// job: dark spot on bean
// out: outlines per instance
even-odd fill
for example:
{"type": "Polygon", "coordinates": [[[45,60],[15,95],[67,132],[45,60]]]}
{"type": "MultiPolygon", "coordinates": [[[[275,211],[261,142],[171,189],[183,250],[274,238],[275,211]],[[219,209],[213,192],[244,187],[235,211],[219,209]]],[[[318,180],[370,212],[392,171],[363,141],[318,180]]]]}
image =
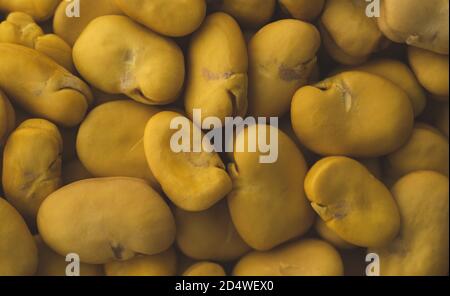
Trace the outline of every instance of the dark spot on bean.
{"type": "Polygon", "coordinates": [[[305,68],[303,64],[300,65],[295,67],[291,67],[291,68],[284,65],[279,66],[279,76],[282,80],[287,81],[291,81],[303,79],[305,76],[305,68]]]}
{"type": "Polygon", "coordinates": [[[209,70],[210,69],[203,68],[202,70],[202,74],[205,79],[209,81],[210,80],[215,80],[228,79],[234,75],[234,73],[232,72],[219,73],[215,73],[209,70]]]}
{"type": "Polygon", "coordinates": [[[123,259],[122,252],[123,254],[123,249],[121,245],[116,243],[110,243],[110,246],[112,251],[115,258],[116,259],[120,260],[123,259]]]}
{"type": "Polygon", "coordinates": [[[233,91],[227,90],[227,95],[229,96],[232,106],[232,114],[235,115],[236,115],[237,109],[237,99],[236,95],[232,92],[233,91]]]}

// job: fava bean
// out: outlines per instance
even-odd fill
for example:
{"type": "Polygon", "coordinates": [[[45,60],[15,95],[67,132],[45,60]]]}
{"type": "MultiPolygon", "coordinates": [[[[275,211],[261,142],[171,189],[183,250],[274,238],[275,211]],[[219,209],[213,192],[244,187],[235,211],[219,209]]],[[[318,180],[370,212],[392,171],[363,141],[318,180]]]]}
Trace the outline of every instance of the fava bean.
{"type": "Polygon", "coordinates": [[[37,219],[39,232],[44,242],[57,253],[64,256],[70,253],[75,253],[80,256],[81,262],[93,264],[102,264],[117,260],[125,260],[133,258],[137,254],[153,255],[164,251],[171,246],[175,237],[175,225],[173,216],[168,206],[159,194],[155,191],[144,181],[140,179],[124,177],[102,178],[82,180],[65,186],[51,194],[40,207],[37,219]]]}

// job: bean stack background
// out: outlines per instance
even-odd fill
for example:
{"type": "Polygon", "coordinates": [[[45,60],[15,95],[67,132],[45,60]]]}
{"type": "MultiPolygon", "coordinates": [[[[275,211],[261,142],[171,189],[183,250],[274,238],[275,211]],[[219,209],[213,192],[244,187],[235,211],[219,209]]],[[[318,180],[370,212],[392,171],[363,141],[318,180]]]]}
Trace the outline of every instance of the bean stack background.
{"type": "Polygon", "coordinates": [[[80,275],[366,275],[366,254],[373,253],[380,258],[380,275],[448,275],[449,127],[448,0],[381,0],[378,18],[368,14],[377,12],[370,1],[358,0],[79,0],[79,16],[74,1],[46,0],[0,0],[0,140],[2,185],[0,195],[0,275],[66,275],[66,254],[76,253],[81,260],[80,275]],[[195,108],[223,123],[227,117],[279,117],[279,127],[260,124],[246,127],[235,139],[246,140],[258,128],[278,131],[278,160],[273,163],[259,163],[261,152],[175,152],[170,148],[171,120],[180,116],[189,119],[191,128],[203,133],[193,121],[195,108]]]}

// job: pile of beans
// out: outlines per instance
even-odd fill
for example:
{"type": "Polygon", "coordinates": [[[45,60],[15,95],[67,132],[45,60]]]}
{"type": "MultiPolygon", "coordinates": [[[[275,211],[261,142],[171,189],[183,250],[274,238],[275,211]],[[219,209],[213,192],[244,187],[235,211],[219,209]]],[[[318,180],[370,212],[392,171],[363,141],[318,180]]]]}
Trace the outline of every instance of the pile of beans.
{"type": "Polygon", "coordinates": [[[68,257],[81,261],[80,275],[367,275],[447,275],[449,270],[449,0],[79,0],[0,0],[0,275],[67,275],[68,257]],[[254,134],[277,134],[264,140],[277,149],[275,161],[261,162],[267,151],[236,150],[217,151],[201,147],[200,151],[174,151],[172,139],[178,133],[189,140],[191,149],[195,132],[205,139],[212,132],[220,130],[196,121],[196,112],[220,125],[238,117],[268,120],[242,126],[231,140],[249,144],[254,134]],[[179,118],[188,123],[188,131],[175,130],[172,123],[179,118]]]}

